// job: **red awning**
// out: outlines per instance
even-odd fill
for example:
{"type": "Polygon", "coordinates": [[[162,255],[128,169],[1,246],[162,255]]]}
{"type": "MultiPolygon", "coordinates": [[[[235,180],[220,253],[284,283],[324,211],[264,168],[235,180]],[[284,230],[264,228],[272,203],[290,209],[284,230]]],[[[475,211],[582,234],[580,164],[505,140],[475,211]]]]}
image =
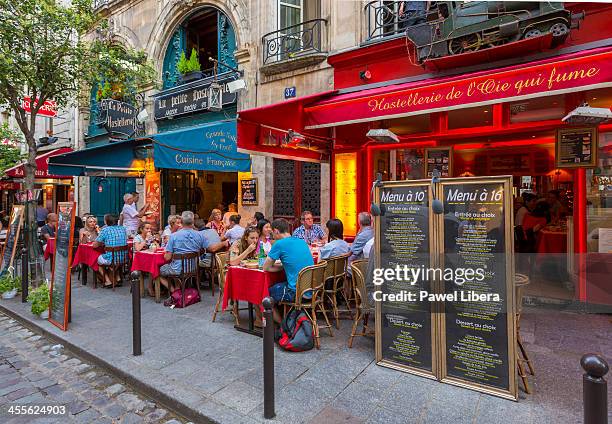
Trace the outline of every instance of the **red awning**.
{"type": "MultiPolygon", "coordinates": [[[[61,148],[49,151],[37,156],[36,163],[37,168],[35,172],[35,179],[52,179],[73,178],[70,176],[53,175],[48,173],[48,162],[50,157],[66,153],[71,152],[72,148],[61,148]]],[[[25,176],[24,164],[19,164],[5,171],[6,175],[13,178],[24,178],[25,176]]]]}
{"type": "Polygon", "coordinates": [[[312,131],[307,134],[303,134],[305,113],[303,108],[330,95],[335,91],[328,91],[309,95],[273,104],[251,109],[243,110],[238,113],[237,136],[238,151],[245,153],[263,153],[272,157],[298,159],[308,161],[320,161],[327,160],[328,153],[324,151],[318,138],[326,135],[326,131],[318,130],[312,131]],[[313,142],[290,144],[283,143],[289,130],[296,131],[307,137],[314,136],[313,142]]]}
{"type": "Polygon", "coordinates": [[[561,94],[573,91],[612,87],[612,47],[606,47],[585,51],[577,52],[533,62],[493,70],[488,70],[442,78],[434,78],[333,96],[305,107],[304,128],[310,130],[354,123],[408,116],[524,99],[561,94]]]}

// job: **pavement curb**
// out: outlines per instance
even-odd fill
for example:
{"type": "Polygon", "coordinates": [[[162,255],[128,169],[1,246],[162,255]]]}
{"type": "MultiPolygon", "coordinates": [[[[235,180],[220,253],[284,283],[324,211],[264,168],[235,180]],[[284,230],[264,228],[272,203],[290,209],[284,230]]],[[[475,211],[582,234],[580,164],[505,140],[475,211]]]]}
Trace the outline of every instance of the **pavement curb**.
{"type": "Polygon", "coordinates": [[[0,312],[19,322],[30,330],[46,337],[54,342],[61,344],[81,358],[99,367],[142,394],[151,398],[165,408],[170,410],[174,413],[190,420],[195,423],[209,424],[217,424],[218,422],[213,420],[175,398],[171,397],[152,386],[137,379],[114,366],[103,359],[60,337],[50,332],[38,324],[33,320],[29,320],[1,304],[0,305],[0,312]]]}

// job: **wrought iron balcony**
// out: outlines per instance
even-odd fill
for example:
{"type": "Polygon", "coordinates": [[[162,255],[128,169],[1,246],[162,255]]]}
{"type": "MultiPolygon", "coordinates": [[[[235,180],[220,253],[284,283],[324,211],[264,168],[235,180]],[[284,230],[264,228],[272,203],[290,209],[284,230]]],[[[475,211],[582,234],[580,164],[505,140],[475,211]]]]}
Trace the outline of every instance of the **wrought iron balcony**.
{"type": "Polygon", "coordinates": [[[323,37],[323,30],[327,23],[326,19],[313,19],[299,24],[284,28],[267,34],[262,37],[263,49],[263,65],[266,65],[286,60],[319,53],[324,53],[322,41],[323,37]]]}
{"type": "Polygon", "coordinates": [[[103,7],[108,5],[109,3],[113,1],[114,0],[93,0],[92,5],[94,10],[97,10],[103,7]]]}
{"type": "Polygon", "coordinates": [[[412,25],[422,17],[424,22],[426,13],[423,9],[422,16],[416,11],[407,9],[409,3],[417,3],[415,2],[376,0],[367,3],[364,9],[364,15],[366,19],[366,42],[382,38],[404,33],[407,26],[412,25]],[[403,4],[406,9],[401,9],[403,4]]]}

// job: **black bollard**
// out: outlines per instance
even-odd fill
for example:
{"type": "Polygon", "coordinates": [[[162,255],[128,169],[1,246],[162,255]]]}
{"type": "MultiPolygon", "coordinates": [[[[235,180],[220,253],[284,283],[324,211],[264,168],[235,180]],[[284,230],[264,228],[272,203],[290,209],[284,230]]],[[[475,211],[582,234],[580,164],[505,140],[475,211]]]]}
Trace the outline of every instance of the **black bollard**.
{"type": "Polygon", "coordinates": [[[274,302],[272,298],[266,297],[262,302],[264,307],[263,320],[263,325],[264,329],[263,333],[264,389],[264,418],[271,419],[275,417],[275,398],[274,375],[274,323],[272,310],[274,302]]]}
{"type": "Polygon", "coordinates": [[[581,359],[581,366],[586,372],[583,376],[583,395],[584,417],[584,424],[607,424],[607,382],[603,377],[609,372],[609,367],[605,360],[600,356],[595,354],[585,354],[581,359]]]}
{"type": "Polygon", "coordinates": [[[22,278],[21,282],[22,300],[22,304],[27,302],[28,293],[29,277],[28,251],[26,247],[23,247],[22,250],[21,261],[22,259],[22,278]]]}
{"type": "Polygon", "coordinates": [[[131,281],[132,301],[132,310],[133,314],[132,318],[133,330],[133,355],[137,356],[141,355],[141,316],[140,293],[140,271],[135,271],[130,274],[131,281]]]}

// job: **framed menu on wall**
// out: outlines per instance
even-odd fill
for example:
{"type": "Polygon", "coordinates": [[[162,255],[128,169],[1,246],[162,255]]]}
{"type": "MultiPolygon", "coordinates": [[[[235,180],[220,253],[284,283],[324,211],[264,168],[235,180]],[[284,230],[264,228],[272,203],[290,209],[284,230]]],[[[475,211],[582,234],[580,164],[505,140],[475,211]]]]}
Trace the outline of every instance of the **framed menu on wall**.
{"type": "Polygon", "coordinates": [[[241,205],[246,206],[258,206],[258,183],[257,178],[249,178],[245,179],[240,179],[240,201],[241,205]]]}
{"type": "Polygon", "coordinates": [[[70,271],[71,266],[75,212],[75,202],[59,202],[57,209],[58,220],[57,225],[53,269],[50,290],[49,321],[64,331],[68,329],[69,314],[71,274],[70,271]]]}
{"type": "MultiPolygon", "coordinates": [[[[407,280],[386,279],[375,289],[380,293],[374,297],[376,301],[376,359],[378,364],[435,379],[437,368],[436,352],[437,348],[432,303],[427,300],[418,300],[419,291],[433,292],[433,281],[422,279],[413,284],[407,280]],[[409,293],[417,297],[416,301],[409,298],[409,293]]],[[[431,200],[430,181],[385,182],[382,187],[376,189],[376,199],[380,199],[380,205],[386,212],[377,219],[375,241],[377,268],[387,268],[406,267],[416,269],[427,269],[432,265],[433,240],[432,221],[429,211],[431,200]]]]}
{"type": "Polygon", "coordinates": [[[23,205],[14,205],[11,214],[4,244],[0,258],[0,275],[4,274],[9,268],[13,266],[16,252],[17,245],[19,240],[21,230],[23,223],[25,208],[23,205]]]}
{"type": "Polygon", "coordinates": [[[440,198],[444,201],[445,215],[439,215],[444,222],[438,235],[438,245],[442,251],[442,262],[439,266],[446,272],[452,271],[455,276],[454,280],[442,282],[440,290],[445,296],[456,295],[443,303],[440,318],[440,377],[441,381],[516,400],[518,395],[516,377],[516,346],[513,249],[512,176],[502,177],[467,178],[443,180],[440,184],[440,198]],[[465,272],[471,269],[473,278],[467,278],[465,272]]]}
{"type": "Polygon", "coordinates": [[[582,127],[580,128],[565,128],[557,130],[556,145],[556,166],[559,168],[595,167],[597,165],[598,135],[597,127],[582,127]]]}
{"type": "Polygon", "coordinates": [[[452,177],[452,147],[441,147],[439,148],[429,148],[425,149],[425,174],[426,178],[431,178],[433,174],[433,169],[439,169],[441,177],[452,177]]]}

